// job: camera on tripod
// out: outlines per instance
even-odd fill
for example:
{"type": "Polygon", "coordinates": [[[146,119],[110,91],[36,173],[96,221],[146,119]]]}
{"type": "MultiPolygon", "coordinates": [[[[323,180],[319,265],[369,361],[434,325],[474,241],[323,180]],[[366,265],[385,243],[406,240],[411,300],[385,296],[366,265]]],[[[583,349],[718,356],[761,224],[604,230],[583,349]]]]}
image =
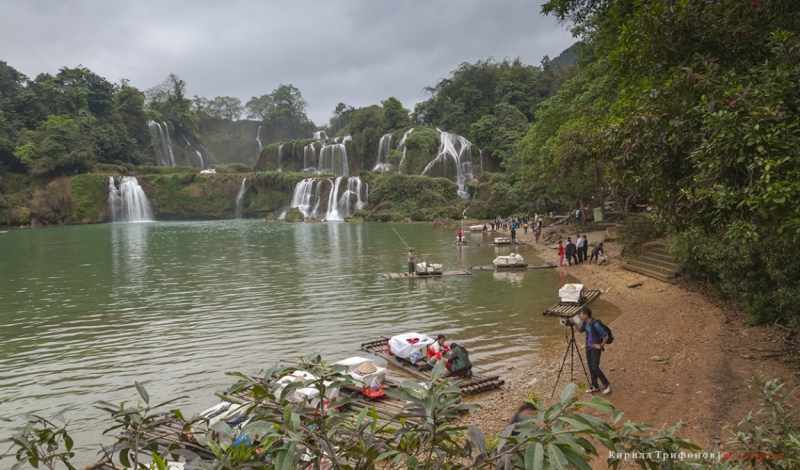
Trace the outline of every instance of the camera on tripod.
{"type": "Polygon", "coordinates": [[[564,318],[560,318],[559,321],[562,325],[569,327],[573,327],[581,322],[579,315],[574,315],[576,316],[564,318]]]}
{"type": "Polygon", "coordinates": [[[558,321],[563,325],[569,327],[573,326],[573,324],[569,318],[562,318],[558,321]]]}

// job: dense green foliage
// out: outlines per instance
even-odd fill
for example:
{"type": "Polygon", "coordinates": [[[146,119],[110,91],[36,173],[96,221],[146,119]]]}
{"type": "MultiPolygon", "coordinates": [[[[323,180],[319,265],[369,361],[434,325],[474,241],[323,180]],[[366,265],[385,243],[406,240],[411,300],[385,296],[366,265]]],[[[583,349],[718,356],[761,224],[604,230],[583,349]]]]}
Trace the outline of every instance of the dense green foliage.
{"type": "Polygon", "coordinates": [[[800,319],[799,309],[779,300],[800,282],[799,273],[780,261],[772,263],[769,246],[790,246],[800,240],[800,209],[795,202],[800,192],[800,103],[797,86],[800,81],[800,19],[796,14],[796,4],[790,1],[722,0],[674,2],[665,0],[550,0],[543,10],[571,23],[581,42],[581,74],[564,84],[556,95],[539,106],[536,121],[520,144],[523,181],[544,183],[546,193],[572,207],[589,205],[589,199],[627,201],[634,196],[653,205],[660,220],[683,241],[682,257],[688,274],[714,283],[722,294],[741,301],[755,320],[800,319]],[[765,287],[787,275],[785,287],[765,287]],[[744,266],[752,270],[752,277],[739,275],[744,266]]]}
{"type": "MultiPolygon", "coordinates": [[[[522,415],[496,437],[486,437],[479,428],[459,422],[460,415],[480,405],[463,403],[461,389],[450,379],[441,376],[444,362],[437,363],[430,380],[420,383],[405,381],[395,387],[384,389],[386,394],[407,404],[399,414],[386,416],[359,399],[339,397],[333,407],[325,400],[290,402],[288,397],[298,388],[311,388],[321,397],[333,389],[362,387],[339,365],[327,365],[318,356],[304,360],[301,366],[272,365],[258,379],[236,372],[230,374],[239,380],[227,390],[228,394],[241,393],[249,399],[241,410],[247,421],[233,428],[223,421],[209,427],[209,419],[186,417],[179,409],[168,412],[172,432],[164,433],[165,409],[177,399],[151,406],[149,392],[139,383],[134,383],[140,399],[136,405],[97,402],[96,407],[109,414],[115,442],[102,448],[102,455],[119,466],[147,470],[167,470],[167,461],[185,460],[186,469],[215,470],[332,468],[337,470],[400,469],[590,469],[590,463],[604,463],[613,470],[635,464],[642,468],[707,469],[761,468],[757,465],[768,463],[771,468],[795,468],[800,454],[794,411],[785,404],[792,392],[785,392],[780,382],[751,381],[764,406],[756,413],[751,413],[731,431],[725,454],[716,449],[701,449],[698,445],[679,437],[680,423],[658,430],[652,425],[622,421],[624,413],[600,397],[580,401],[584,386],[569,383],[550,407],[532,394],[526,401],[535,409],[532,415],[522,415]],[[286,385],[278,380],[298,370],[306,371],[309,378],[286,385]]],[[[14,458],[14,470],[29,464],[55,470],[60,462],[72,469],[73,444],[63,412],[50,419],[32,415],[12,436],[12,446],[0,459],[14,458]]]]}

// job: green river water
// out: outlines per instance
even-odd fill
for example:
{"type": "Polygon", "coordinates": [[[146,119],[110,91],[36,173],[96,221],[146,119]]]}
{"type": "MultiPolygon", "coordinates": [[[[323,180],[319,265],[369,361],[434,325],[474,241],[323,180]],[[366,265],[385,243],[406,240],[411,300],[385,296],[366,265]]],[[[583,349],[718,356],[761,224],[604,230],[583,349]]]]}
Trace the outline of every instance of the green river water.
{"type": "MultiPolygon", "coordinates": [[[[233,383],[225,371],[257,372],[275,362],[318,352],[331,361],[364,354],[358,350],[361,342],[410,331],[432,335],[442,333],[467,347],[475,366],[501,374],[510,367],[551,358],[564,350],[564,326],[540,313],[556,301],[559,284],[564,280],[555,269],[518,272],[475,272],[471,275],[433,279],[381,279],[380,273],[405,271],[406,250],[392,227],[427,261],[442,263],[445,270],[491,264],[493,257],[510,253],[510,247],[477,247],[478,242],[490,241],[490,234],[465,234],[471,245],[456,248],[454,232],[425,224],[272,223],[250,220],[128,223],[16,230],[0,234],[0,416],[16,418],[31,411],[48,415],[68,406],[78,452],[77,465],[96,461],[97,442],[110,421],[91,405],[97,400],[134,402],[137,396],[132,384],[137,380],[147,388],[153,402],[186,395],[177,405],[190,416],[219,402],[213,393],[233,383]]],[[[615,307],[599,299],[592,307],[607,322],[617,315],[615,307]]],[[[529,263],[537,261],[527,246],[518,249],[529,263]]]]}

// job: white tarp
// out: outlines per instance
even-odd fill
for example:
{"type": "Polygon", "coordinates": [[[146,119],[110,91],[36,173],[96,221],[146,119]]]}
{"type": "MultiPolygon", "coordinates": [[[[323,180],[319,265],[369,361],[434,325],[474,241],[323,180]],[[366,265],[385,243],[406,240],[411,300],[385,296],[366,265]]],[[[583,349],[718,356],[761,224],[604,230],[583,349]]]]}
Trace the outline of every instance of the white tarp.
{"type": "Polygon", "coordinates": [[[514,254],[506,256],[499,256],[493,260],[494,267],[525,266],[525,262],[521,255],[517,254],[514,254]]]}
{"type": "Polygon", "coordinates": [[[566,284],[563,288],[559,289],[559,296],[562,302],[567,302],[578,303],[580,300],[582,290],[584,286],[583,284],[566,284]]]}
{"type": "MultiPolygon", "coordinates": [[[[309,406],[316,407],[318,402],[319,392],[316,388],[309,387],[295,389],[285,398],[291,403],[301,403],[304,399],[308,401],[309,406]]],[[[277,383],[281,384],[275,392],[275,396],[279,397],[288,384],[295,382],[303,382],[317,379],[317,377],[306,371],[297,370],[292,373],[280,378],[277,383]]],[[[329,400],[337,399],[339,390],[338,388],[327,388],[325,397],[329,400]]],[[[326,386],[333,382],[326,382],[326,386]]]]}
{"type": "Polygon", "coordinates": [[[427,357],[427,346],[435,342],[435,340],[423,334],[413,333],[400,334],[389,339],[389,346],[392,354],[404,358],[409,359],[414,352],[420,352],[422,357],[427,357]]]}

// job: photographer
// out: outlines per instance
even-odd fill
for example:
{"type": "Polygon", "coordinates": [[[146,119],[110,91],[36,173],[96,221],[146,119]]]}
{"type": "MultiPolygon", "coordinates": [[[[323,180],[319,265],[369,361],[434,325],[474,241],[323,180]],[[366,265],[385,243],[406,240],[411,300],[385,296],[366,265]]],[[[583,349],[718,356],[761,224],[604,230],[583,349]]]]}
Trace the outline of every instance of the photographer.
{"type": "Polygon", "coordinates": [[[608,339],[608,333],[599,323],[593,320],[592,315],[592,311],[587,307],[583,307],[580,312],[581,323],[578,330],[580,332],[586,332],[586,355],[591,377],[591,388],[587,390],[587,393],[594,393],[600,390],[598,383],[598,378],[603,384],[604,388],[602,392],[605,395],[610,394],[612,390],[607,379],[599,367],[601,354],[608,339]]]}

